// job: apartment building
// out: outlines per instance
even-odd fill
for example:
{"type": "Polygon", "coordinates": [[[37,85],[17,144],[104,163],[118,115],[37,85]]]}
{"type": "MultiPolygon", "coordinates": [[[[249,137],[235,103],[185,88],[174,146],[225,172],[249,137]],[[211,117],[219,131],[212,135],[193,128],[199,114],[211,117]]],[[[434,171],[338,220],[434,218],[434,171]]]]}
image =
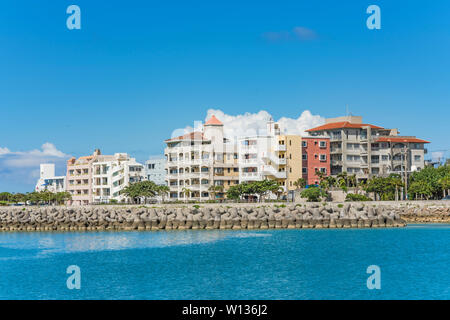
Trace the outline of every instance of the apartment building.
{"type": "Polygon", "coordinates": [[[165,185],[166,183],[166,178],[165,159],[163,158],[155,158],[157,157],[149,159],[145,162],[144,167],[144,176],[146,180],[152,181],[158,185],[165,185]]]}
{"type": "Polygon", "coordinates": [[[77,159],[74,157],[70,158],[67,162],[66,185],[66,191],[70,193],[72,197],[72,200],[68,201],[68,205],[89,205],[92,201],[92,163],[95,159],[95,158],[101,154],[100,150],[96,149],[92,155],[88,156],[82,156],[77,159]]]}
{"type": "Polygon", "coordinates": [[[133,183],[144,180],[144,166],[137,162],[135,158],[131,158],[127,153],[117,153],[113,155],[98,155],[92,163],[92,203],[108,203],[114,200],[118,202],[122,202],[126,201],[126,197],[121,192],[125,187],[133,183]]]}
{"type": "Polygon", "coordinates": [[[55,176],[55,164],[40,164],[40,177],[36,184],[35,189],[36,192],[49,191],[54,193],[66,191],[65,176],[55,176]]]}
{"type": "Polygon", "coordinates": [[[331,175],[336,175],[345,171],[349,174],[355,174],[358,180],[363,180],[369,178],[374,175],[380,175],[385,176],[391,173],[401,173],[421,170],[425,165],[424,157],[428,150],[423,147],[430,141],[419,139],[414,136],[400,136],[398,129],[389,129],[374,125],[363,123],[361,116],[346,116],[335,118],[327,119],[325,124],[321,126],[307,130],[311,137],[327,137],[330,141],[330,155],[331,175]]]}
{"type": "Polygon", "coordinates": [[[277,181],[284,191],[295,190],[294,182],[302,176],[302,163],[301,159],[302,155],[301,141],[301,137],[296,135],[285,135],[281,134],[279,124],[274,122],[272,119],[267,124],[267,135],[259,135],[240,138],[238,143],[239,157],[239,181],[242,182],[269,179],[277,181]]]}
{"type": "Polygon", "coordinates": [[[113,199],[119,201],[125,200],[123,195],[120,192],[123,188],[131,183],[143,180],[143,165],[136,162],[135,158],[131,158],[125,153],[117,153],[113,155],[102,155],[100,150],[96,149],[92,155],[78,158],[73,157],[67,161],[66,190],[72,195],[72,199],[68,204],[75,205],[88,205],[94,203],[105,203],[109,202],[113,199]]]}
{"type": "Polygon", "coordinates": [[[167,145],[164,152],[166,160],[166,183],[170,187],[169,200],[205,200],[212,199],[214,194],[217,200],[223,198],[226,191],[230,186],[235,185],[239,183],[239,176],[238,155],[236,145],[233,141],[226,139],[223,132],[223,124],[213,115],[203,126],[202,131],[197,131],[166,140],[167,145]],[[216,192],[212,192],[212,186],[222,186],[222,192],[219,187],[216,192]]]}
{"type": "Polygon", "coordinates": [[[330,141],[329,137],[323,137],[317,136],[315,137],[302,137],[302,176],[305,180],[307,185],[315,185],[319,184],[320,180],[317,174],[316,170],[321,172],[325,176],[330,176],[330,141]]]}

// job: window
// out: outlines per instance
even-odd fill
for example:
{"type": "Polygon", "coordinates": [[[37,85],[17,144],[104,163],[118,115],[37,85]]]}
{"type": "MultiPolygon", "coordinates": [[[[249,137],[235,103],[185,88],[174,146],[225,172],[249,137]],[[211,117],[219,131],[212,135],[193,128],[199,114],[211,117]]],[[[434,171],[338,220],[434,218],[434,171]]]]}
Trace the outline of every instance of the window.
{"type": "Polygon", "coordinates": [[[326,155],[325,154],[321,154],[320,157],[320,161],[326,161],[326,155]]]}
{"type": "Polygon", "coordinates": [[[307,141],[302,141],[302,147],[307,147],[307,141]]]}
{"type": "Polygon", "coordinates": [[[321,148],[325,148],[326,146],[326,141],[320,141],[319,144],[320,149],[321,148]]]}
{"type": "Polygon", "coordinates": [[[382,161],[388,161],[389,157],[388,155],[382,155],[382,161]]]}
{"type": "Polygon", "coordinates": [[[307,168],[302,168],[302,173],[305,174],[307,173],[307,168]]]}
{"type": "Polygon", "coordinates": [[[414,157],[414,161],[421,161],[421,156],[419,155],[415,155],[414,157]]]}
{"type": "Polygon", "coordinates": [[[327,174],[326,173],[326,168],[322,168],[324,167],[320,168],[320,172],[327,174]]]}
{"type": "Polygon", "coordinates": [[[302,160],[307,160],[307,154],[303,154],[302,156],[302,160]]]}

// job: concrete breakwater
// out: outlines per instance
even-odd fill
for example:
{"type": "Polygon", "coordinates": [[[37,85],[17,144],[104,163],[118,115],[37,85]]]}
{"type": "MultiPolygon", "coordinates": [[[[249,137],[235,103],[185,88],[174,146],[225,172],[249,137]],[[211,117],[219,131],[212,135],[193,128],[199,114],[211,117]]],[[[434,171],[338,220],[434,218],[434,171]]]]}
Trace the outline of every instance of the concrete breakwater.
{"type": "Polygon", "coordinates": [[[310,203],[306,204],[289,204],[285,206],[268,205],[252,206],[243,204],[231,206],[224,206],[178,207],[174,206],[156,207],[134,206],[98,206],[76,207],[50,207],[0,208],[0,231],[74,231],[97,230],[174,230],[197,229],[285,229],[314,228],[318,229],[327,228],[363,228],[402,227],[406,224],[399,211],[383,205],[377,206],[361,203],[329,204],[310,203]]]}

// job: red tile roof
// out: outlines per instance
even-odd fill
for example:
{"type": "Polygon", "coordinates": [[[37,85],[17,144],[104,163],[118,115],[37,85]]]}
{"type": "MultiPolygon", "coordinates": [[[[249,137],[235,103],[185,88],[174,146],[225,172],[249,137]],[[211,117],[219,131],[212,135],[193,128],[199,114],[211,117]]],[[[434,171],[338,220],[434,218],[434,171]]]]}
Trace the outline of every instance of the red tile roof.
{"type": "Polygon", "coordinates": [[[431,143],[428,141],[424,140],[413,137],[394,137],[389,136],[385,137],[379,137],[377,140],[376,138],[376,142],[400,142],[419,143],[431,143]]]}
{"type": "Polygon", "coordinates": [[[203,125],[223,125],[223,123],[216,118],[215,115],[211,115],[213,116],[203,125]]]}
{"type": "Polygon", "coordinates": [[[168,142],[180,140],[206,140],[201,132],[193,132],[180,136],[165,140],[165,142],[168,142]]]}
{"type": "Polygon", "coordinates": [[[375,129],[383,129],[385,128],[369,124],[361,124],[351,123],[346,121],[344,122],[340,122],[330,123],[320,126],[310,129],[306,130],[306,132],[317,131],[347,128],[362,128],[368,126],[375,129]]]}

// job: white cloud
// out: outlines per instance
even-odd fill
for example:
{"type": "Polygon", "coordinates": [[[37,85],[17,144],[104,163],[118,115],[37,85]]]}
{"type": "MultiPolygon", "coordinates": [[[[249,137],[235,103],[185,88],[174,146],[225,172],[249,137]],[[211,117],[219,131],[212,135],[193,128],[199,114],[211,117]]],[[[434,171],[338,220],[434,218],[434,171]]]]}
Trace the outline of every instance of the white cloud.
{"type": "MultiPolygon", "coordinates": [[[[218,109],[208,109],[205,121],[214,115],[224,124],[224,130],[225,136],[229,138],[255,135],[257,134],[262,135],[267,134],[267,121],[274,117],[266,111],[262,110],[257,113],[247,113],[239,115],[229,115],[218,109]]],[[[283,117],[279,119],[272,119],[280,124],[281,130],[284,134],[304,135],[307,129],[323,124],[325,119],[318,115],[312,115],[309,110],[304,110],[298,118],[293,118],[283,117]]]]}
{"type": "Polygon", "coordinates": [[[8,148],[4,148],[0,147],[0,156],[5,155],[10,153],[10,150],[8,148]]]}
{"type": "MultiPolygon", "coordinates": [[[[269,119],[272,118],[271,114],[264,110],[262,110],[256,113],[247,113],[235,115],[230,115],[225,113],[219,109],[209,109],[204,120],[205,122],[214,114],[224,125],[224,133],[226,137],[231,139],[237,137],[267,134],[266,126],[269,119]]],[[[314,115],[308,110],[304,110],[298,118],[293,118],[283,117],[279,119],[275,119],[280,125],[283,134],[305,135],[305,130],[324,124],[325,120],[324,118],[318,115],[314,115]]],[[[192,126],[188,126],[183,129],[176,129],[172,135],[173,137],[192,132],[193,128],[197,129],[201,128],[201,122],[197,122],[192,126]]]]}
{"type": "Polygon", "coordinates": [[[300,27],[295,27],[293,30],[293,32],[298,39],[301,40],[312,40],[317,38],[318,37],[316,32],[314,30],[304,27],[298,26],[300,27]]]}
{"type": "Polygon", "coordinates": [[[0,147],[0,188],[6,191],[15,191],[13,190],[7,190],[9,185],[22,185],[28,188],[32,191],[33,186],[39,176],[39,165],[42,163],[54,163],[58,172],[58,168],[61,174],[64,174],[64,172],[66,161],[70,156],[59,150],[51,143],[47,142],[41,146],[41,149],[35,149],[27,151],[12,151],[5,147],[0,147]]]}

